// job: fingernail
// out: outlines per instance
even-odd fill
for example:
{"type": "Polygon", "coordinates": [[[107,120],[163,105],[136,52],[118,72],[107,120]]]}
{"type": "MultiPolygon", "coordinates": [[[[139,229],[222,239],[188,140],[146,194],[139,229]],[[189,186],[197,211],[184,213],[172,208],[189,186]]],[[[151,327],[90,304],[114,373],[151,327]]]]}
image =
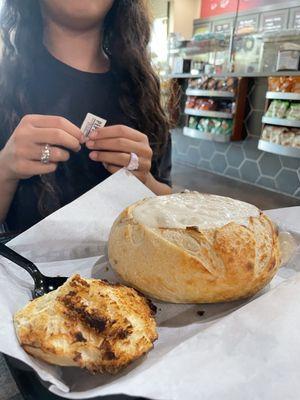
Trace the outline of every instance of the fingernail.
{"type": "Polygon", "coordinates": [[[90,140],[89,139],[86,143],[86,145],[88,148],[92,148],[94,146],[94,142],[90,140]]]}
{"type": "Polygon", "coordinates": [[[89,155],[89,157],[93,160],[97,159],[96,158],[96,152],[91,152],[89,155]]]}
{"type": "Polygon", "coordinates": [[[77,153],[78,152],[81,150],[81,146],[79,145],[77,149],[77,153]]]}
{"type": "Polygon", "coordinates": [[[83,133],[80,138],[80,143],[83,143],[81,144],[85,143],[86,139],[86,138],[83,133]]]}
{"type": "Polygon", "coordinates": [[[91,132],[89,136],[90,139],[96,139],[97,137],[97,131],[95,130],[91,132]]]}

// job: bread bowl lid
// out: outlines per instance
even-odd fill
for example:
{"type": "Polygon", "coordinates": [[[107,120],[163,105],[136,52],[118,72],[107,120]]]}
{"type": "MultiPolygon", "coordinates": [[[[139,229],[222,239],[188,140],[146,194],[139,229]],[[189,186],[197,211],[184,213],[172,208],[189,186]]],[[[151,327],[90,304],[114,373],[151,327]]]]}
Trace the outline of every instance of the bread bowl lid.
{"type": "Polygon", "coordinates": [[[248,226],[249,222],[249,217],[258,217],[260,212],[258,208],[253,205],[241,201],[226,197],[195,192],[185,192],[169,195],[156,197],[147,199],[133,209],[133,216],[136,221],[151,228],[185,229],[191,227],[201,230],[221,227],[231,222],[235,222],[238,224],[248,226]]]}

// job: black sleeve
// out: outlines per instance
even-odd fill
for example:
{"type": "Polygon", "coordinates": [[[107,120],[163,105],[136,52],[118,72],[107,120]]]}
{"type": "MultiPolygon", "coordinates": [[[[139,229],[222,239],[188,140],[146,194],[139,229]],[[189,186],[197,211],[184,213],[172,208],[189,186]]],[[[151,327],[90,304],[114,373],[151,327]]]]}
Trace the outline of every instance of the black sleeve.
{"type": "Polygon", "coordinates": [[[152,162],[151,172],[155,179],[172,187],[171,177],[172,159],[172,147],[171,134],[169,134],[168,139],[168,141],[163,150],[162,154],[159,155],[159,157],[154,158],[152,162]]]}

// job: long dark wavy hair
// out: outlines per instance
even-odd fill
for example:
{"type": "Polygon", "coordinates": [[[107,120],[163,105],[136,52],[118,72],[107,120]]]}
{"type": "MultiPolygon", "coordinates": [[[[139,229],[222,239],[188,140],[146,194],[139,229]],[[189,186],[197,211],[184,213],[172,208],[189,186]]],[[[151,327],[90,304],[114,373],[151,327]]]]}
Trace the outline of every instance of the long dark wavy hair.
{"type": "MultiPolygon", "coordinates": [[[[147,134],[151,145],[154,151],[154,163],[166,142],[169,128],[167,119],[160,102],[160,83],[151,65],[147,47],[150,39],[150,19],[148,9],[145,0],[115,0],[113,5],[105,19],[103,29],[103,47],[110,60],[112,71],[121,88],[120,105],[125,114],[133,121],[137,129],[147,134]]],[[[32,72],[34,62],[38,62],[38,53],[43,41],[43,21],[38,0],[6,0],[2,9],[1,20],[1,32],[3,43],[3,51],[1,65],[0,88],[0,125],[2,129],[0,133],[0,150],[5,143],[23,116],[32,112],[28,95],[28,86],[32,72]]],[[[60,206],[58,193],[55,187],[55,180],[54,176],[45,175],[37,181],[40,214],[44,216],[60,206]],[[52,197],[52,208],[45,204],[48,197],[52,197]]]]}

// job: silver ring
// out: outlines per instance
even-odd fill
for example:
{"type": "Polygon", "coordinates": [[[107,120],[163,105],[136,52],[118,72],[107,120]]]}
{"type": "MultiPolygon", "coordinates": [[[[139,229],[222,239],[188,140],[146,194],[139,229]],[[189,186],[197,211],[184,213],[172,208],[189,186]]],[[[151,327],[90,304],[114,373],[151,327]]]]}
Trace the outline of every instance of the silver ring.
{"type": "Polygon", "coordinates": [[[43,149],[42,151],[40,160],[42,164],[49,164],[50,160],[50,145],[48,144],[46,144],[43,149]]]}
{"type": "Polygon", "coordinates": [[[130,160],[128,166],[126,168],[127,170],[132,171],[138,170],[139,166],[139,158],[136,153],[130,153],[130,160]]]}

